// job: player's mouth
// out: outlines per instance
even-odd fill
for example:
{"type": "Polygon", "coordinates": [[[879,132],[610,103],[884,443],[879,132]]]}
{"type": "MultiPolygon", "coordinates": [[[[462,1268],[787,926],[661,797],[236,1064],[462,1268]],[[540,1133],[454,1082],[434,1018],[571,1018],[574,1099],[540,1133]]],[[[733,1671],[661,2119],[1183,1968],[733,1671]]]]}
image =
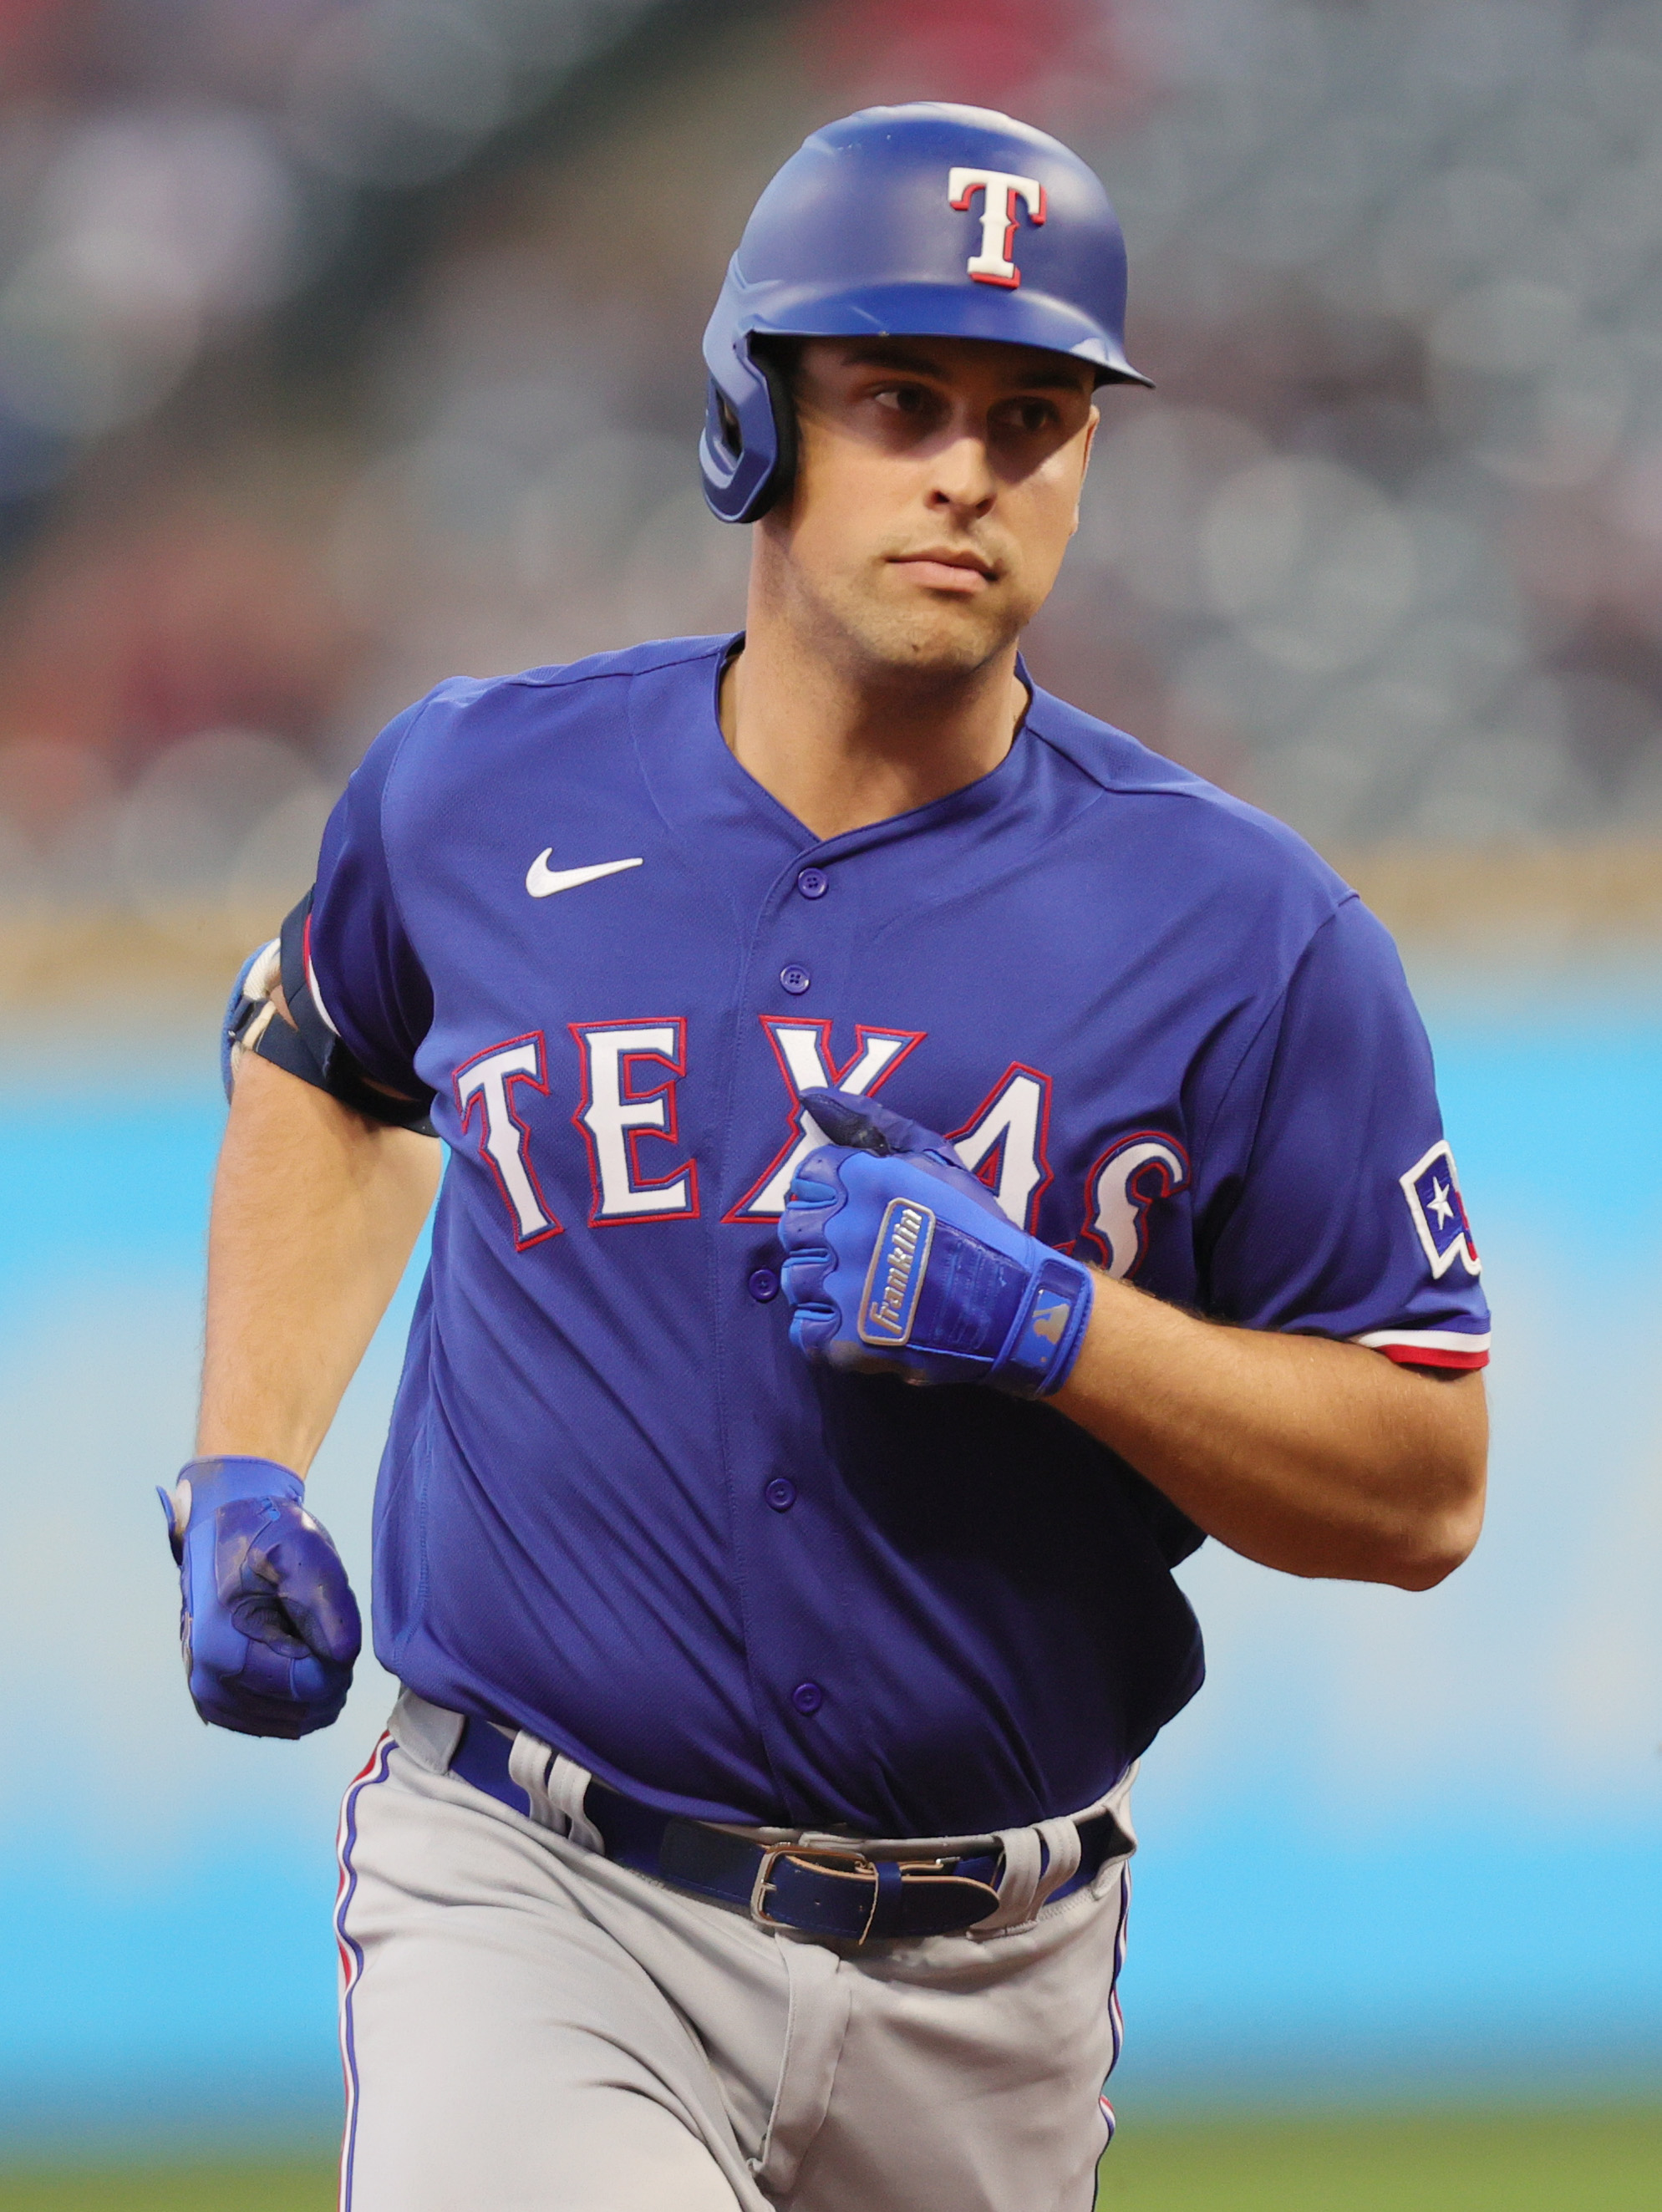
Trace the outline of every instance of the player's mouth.
{"type": "Polygon", "coordinates": [[[928,588],[968,596],[986,588],[997,580],[1001,572],[996,563],[984,555],[969,549],[932,547],[888,556],[889,564],[903,571],[911,580],[928,588]]]}

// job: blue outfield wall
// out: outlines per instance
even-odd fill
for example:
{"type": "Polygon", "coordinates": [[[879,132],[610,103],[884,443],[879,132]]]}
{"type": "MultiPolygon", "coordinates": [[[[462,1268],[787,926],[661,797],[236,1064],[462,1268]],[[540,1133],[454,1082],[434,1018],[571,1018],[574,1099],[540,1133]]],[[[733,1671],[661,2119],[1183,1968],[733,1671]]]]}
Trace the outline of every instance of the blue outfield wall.
{"type": "MultiPolygon", "coordinates": [[[[1208,1546],[1182,1572],[1209,1633],[1210,1683],[1147,1758],[1137,1805],[1141,1850],[1124,1992],[1130,2040],[1114,2093],[1120,2101],[1662,2094],[1662,1022],[1654,992],[1580,1006],[1560,993],[1485,1015],[1453,995],[1431,1003],[1447,1115],[1498,1316],[1490,1525],[1473,1561],[1424,1596],[1277,1577],[1208,1546]]],[[[332,1832],[340,1790],[373,1744],[391,1692],[369,1666],[337,1729],[300,1746],[250,1742],[201,1729],[185,1702],[171,1629],[175,1595],[151,1485],[168,1479],[187,1447],[198,1340],[203,1219],[221,1115],[212,1067],[195,1048],[155,1058],[120,1099],[107,1081],[53,1073],[75,1060],[48,1036],[14,1039],[0,1064],[0,1430],[4,1440],[7,1543],[0,1549],[0,1638],[9,1692],[0,1715],[0,2143],[329,2129],[339,2100],[333,2041],[332,1832]]],[[[363,1582],[379,1430],[394,1378],[408,1285],[320,1459],[312,1497],[363,1582]]]]}

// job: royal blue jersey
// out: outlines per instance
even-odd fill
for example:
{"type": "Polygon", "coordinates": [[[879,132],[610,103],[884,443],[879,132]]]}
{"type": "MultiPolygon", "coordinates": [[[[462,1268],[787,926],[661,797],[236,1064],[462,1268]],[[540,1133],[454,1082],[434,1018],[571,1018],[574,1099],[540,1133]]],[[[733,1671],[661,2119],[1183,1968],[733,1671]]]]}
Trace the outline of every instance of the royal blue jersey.
{"type": "Polygon", "coordinates": [[[793,1166],[818,1139],[798,1093],[834,1082],[949,1133],[1010,1214],[1040,1237],[1198,1312],[1247,1326],[1355,1340],[1427,1364],[1481,1365],[1489,1326],[1424,1036],[1389,939],[1343,883],[1290,831],[1041,690],[1004,762],[967,789],[895,818],[819,842],[745,772],[722,742],[716,698],[727,639],[659,644],[500,680],[447,682],[387,728],[354,776],[325,832],[308,945],[318,1006],[373,1080],[425,1097],[450,1156],[377,1495],[373,1618],[381,1662],[436,1704],[524,1727],[638,1796],[693,1816],[918,1835],[982,1831],[1071,1811],[1105,1790],[1200,1683],[1201,1638],[1171,1571],[1200,1533],[1114,1455],[1044,1404],[810,1367],[790,1345],[775,1230],[793,1166]]]}

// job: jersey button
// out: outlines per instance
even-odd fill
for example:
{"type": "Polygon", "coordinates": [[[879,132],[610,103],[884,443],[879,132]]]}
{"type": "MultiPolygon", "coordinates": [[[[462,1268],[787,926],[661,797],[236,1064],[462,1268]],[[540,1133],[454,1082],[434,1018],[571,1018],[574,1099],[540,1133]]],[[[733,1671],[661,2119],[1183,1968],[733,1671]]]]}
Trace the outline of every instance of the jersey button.
{"type": "Polygon", "coordinates": [[[801,896],[810,900],[816,900],[823,896],[828,888],[829,879],[827,874],[820,869],[810,866],[802,869],[797,878],[797,887],[801,896]]]}
{"type": "Polygon", "coordinates": [[[796,1499],[798,1494],[795,1484],[789,1478],[779,1477],[772,1480],[766,1485],[763,1494],[767,1503],[775,1511],[782,1513],[790,1510],[796,1499]]]}
{"type": "Polygon", "coordinates": [[[806,1680],[798,1684],[792,1692],[792,1701],[796,1709],[804,1715],[811,1715],[820,1709],[824,1700],[824,1692],[818,1684],[810,1680],[806,1680]]]}
{"type": "Polygon", "coordinates": [[[780,1287],[778,1275],[771,1269],[761,1267],[754,1271],[748,1279],[748,1287],[750,1296],[758,1303],[768,1303],[776,1297],[780,1287]]]}
{"type": "Polygon", "coordinates": [[[779,980],[785,990],[794,995],[800,995],[809,989],[811,980],[810,973],[804,967],[794,963],[785,966],[780,972],[779,980]]]}

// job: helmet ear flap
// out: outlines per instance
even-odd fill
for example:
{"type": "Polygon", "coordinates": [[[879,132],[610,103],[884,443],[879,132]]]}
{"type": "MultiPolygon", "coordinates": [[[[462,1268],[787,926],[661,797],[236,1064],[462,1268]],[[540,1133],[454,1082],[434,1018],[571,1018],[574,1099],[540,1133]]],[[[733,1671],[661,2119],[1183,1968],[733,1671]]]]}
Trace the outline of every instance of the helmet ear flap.
{"type": "Polygon", "coordinates": [[[707,502],[720,520],[747,524],[760,518],[787,493],[795,474],[798,445],[796,418],[786,366],[765,339],[759,343],[741,336],[729,351],[706,352],[711,368],[705,426],[701,442],[701,465],[707,502]]]}

